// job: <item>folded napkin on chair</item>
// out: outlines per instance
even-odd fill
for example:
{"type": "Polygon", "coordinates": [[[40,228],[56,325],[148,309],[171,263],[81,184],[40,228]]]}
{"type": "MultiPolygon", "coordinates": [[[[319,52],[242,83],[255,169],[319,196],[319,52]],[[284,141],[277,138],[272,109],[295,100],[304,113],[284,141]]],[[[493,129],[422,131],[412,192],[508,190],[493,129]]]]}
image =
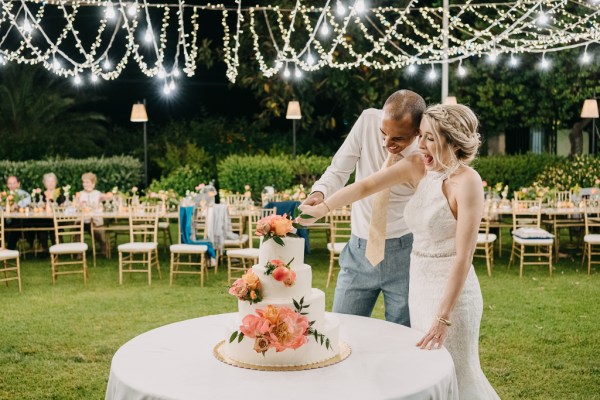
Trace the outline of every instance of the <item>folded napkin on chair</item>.
{"type": "Polygon", "coordinates": [[[204,245],[208,247],[207,253],[211,259],[216,258],[216,253],[213,245],[210,241],[206,240],[196,240],[192,235],[193,230],[194,212],[195,207],[191,206],[187,206],[185,207],[180,207],[180,229],[181,241],[183,244],[198,245],[204,245]]]}

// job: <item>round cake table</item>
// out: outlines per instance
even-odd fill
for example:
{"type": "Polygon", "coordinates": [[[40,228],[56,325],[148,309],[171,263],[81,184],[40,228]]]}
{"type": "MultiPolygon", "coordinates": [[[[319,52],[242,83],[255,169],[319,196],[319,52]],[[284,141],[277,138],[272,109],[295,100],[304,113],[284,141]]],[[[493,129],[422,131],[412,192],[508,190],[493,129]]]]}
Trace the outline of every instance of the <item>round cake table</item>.
{"type": "Polygon", "coordinates": [[[352,353],[346,360],[328,367],[303,371],[283,372],[259,371],[244,369],[225,364],[214,357],[213,350],[217,343],[229,337],[236,313],[203,317],[167,325],[142,334],[123,345],[113,356],[106,395],[106,400],[169,399],[315,399],[459,399],[453,361],[446,349],[427,351],[414,346],[422,334],[409,328],[377,319],[338,314],[341,321],[340,337],[352,348],[352,353]]]}

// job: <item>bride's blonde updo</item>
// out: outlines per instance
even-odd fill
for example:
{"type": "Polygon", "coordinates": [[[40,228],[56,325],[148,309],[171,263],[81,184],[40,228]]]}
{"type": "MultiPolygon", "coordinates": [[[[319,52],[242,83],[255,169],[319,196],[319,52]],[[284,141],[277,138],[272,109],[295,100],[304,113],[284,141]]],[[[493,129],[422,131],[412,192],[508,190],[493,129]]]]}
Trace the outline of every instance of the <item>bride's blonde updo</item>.
{"type": "MultiPolygon", "coordinates": [[[[452,165],[447,166],[443,165],[445,170],[454,171],[461,166],[469,165],[475,158],[481,142],[478,130],[478,120],[475,114],[469,107],[462,105],[444,105],[438,104],[427,108],[422,117],[427,119],[438,144],[440,143],[440,137],[445,137],[449,152],[451,155],[452,165]]],[[[441,153],[441,147],[436,148],[439,160],[441,153]]]]}

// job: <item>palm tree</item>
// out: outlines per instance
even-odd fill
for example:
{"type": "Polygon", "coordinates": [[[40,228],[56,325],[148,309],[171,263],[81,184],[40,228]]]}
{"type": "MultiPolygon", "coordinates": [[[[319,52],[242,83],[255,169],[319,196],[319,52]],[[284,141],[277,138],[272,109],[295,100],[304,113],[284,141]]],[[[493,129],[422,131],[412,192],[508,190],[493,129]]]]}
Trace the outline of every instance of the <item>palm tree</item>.
{"type": "Polygon", "coordinates": [[[67,84],[64,78],[51,78],[45,69],[39,66],[31,66],[12,64],[4,68],[0,73],[0,140],[3,144],[0,148],[0,157],[13,160],[35,159],[50,156],[68,156],[79,157],[102,154],[101,144],[106,132],[106,118],[100,113],[81,110],[94,101],[88,97],[77,96],[67,84]]]}

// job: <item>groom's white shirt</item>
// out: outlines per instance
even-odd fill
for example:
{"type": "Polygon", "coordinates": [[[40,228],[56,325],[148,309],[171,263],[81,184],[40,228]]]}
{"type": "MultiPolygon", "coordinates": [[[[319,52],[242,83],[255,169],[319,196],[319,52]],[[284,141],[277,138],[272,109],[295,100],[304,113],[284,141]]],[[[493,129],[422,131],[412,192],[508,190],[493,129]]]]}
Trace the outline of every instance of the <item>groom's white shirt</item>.
{"type": "MultiPolygon", "coordinates": [[[[319,191],[323,193],[326,199],[345,185],[353,171],[356,169],[356,181],[361,180],[379,171],[382,167],[389,154],[384,145],[384,139],[380,129],[383,112],[377,109],[366,109],[359,117],[346,139],[333,158],[332,163],[318,181],[312,186],[312,191],[319,191]]],[[[391,187],[387,221],[386,238],[398,238],[410,232],[403,218],[404,209],[407,202],[414,193],[416,188],[406,184],[391,187]]],[[[369,230],[372,206],[374,196],[370,196],[352,204],[352,233],[359,238],[367,239],[369,230]]],[[[407,148],[400,153],[403,158],[418,152],[418,140],[415,139],[407,148]]]]}

